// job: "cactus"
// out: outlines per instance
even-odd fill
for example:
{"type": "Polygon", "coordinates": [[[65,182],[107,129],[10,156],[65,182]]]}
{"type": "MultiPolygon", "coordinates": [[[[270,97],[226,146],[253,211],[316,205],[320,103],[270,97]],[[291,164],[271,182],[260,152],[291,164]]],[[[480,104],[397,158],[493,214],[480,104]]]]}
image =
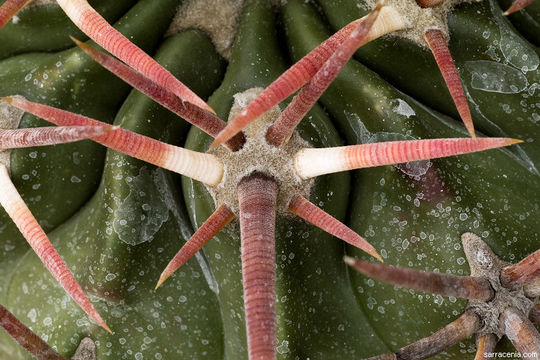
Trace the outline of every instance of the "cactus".
{"type": "Polygon", "coordinates": [[[216,1],[199,30],[186,18],[177,34],[168,27],[176,11],[184,19],[206,2],[171,0],[110,1],[58,0],[56,4],[6,0],[0,8],[0,76],[1,116],[0,149],[17,148],[0,154],[1,203],[6,212],[0,212],[0,326],[0,359],[80,359],[273,358],[288,359],[411,358],[464,359],[499,351],[539,352],[540,336],[533,324],[540,322],[539,292],[539,148],[537,141],[539,61],[539,1],[504,18],[507,1],[408,1],[292,0],[277,4],[262,0],[216,1]],[[224,26],[217,15],[237,7],[238,19],[224,26]],[[415,290],[386,285],[353,270],[347,263],[367,275],[415,290]],[[102,52],[92,40],[112,54],[102,52]]]}

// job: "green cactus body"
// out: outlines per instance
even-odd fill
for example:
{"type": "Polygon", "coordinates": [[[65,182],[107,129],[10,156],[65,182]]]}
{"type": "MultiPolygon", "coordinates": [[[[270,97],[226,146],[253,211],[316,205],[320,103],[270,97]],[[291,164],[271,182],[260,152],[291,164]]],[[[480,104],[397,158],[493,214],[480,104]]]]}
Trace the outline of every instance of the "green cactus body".
{"type": "MultiPolygon", "coordinates": [[[[110,335],[90,321],[43,267],[6,214],[0,209],[0,302],[62,355],[71,357],[85,336],[96,342],[98,359],[247,359],[239,228],[234,223],[211,240],[199,254],[184,265],[158,291],[153,288],[168,261],[215,210],[215,202],[202,184],[87,141],[11,152],[11,179],[83,288],[114,332],[110,335]]],[[[459,275],[470,273],[459,238],[466,231],[479,235],[505,261],[516,262],[540,248],[540,190],[538,129],[540,78],[538,1],[507,21],[495,0],[460,5],[449,14],[450,50],[455,58],[479,134],[520,138],[526,142],[513,148],[408,164],[380,167],[317,177],[309,199],[367,239],[388,264],[459,275]]],[[[370,256],[296,217],[278,216],[276,227],[277,358],[282,359],[357,359],[390,352],[436,331],[463,313],[466,301],[386,285],[349,270],[343,261],[343,255],[366,259],[370,256]]],[[[289,1],[277,7],[264,0],[245,0],[229,63],[218,55],[210,39],[199,30],[188,30],[163,38],[180,0],[96,1],[90,3],[122,32],[210,104],[220,118],[227,119],[235,94],[251,88],[267,86],[286,69],[346,23],[367,13],[355,0],[289,1]]],[[[390,34],[361,48],[299,125],[299,135],[316,148],[384,141],[468,136],[430,52],[418,45],[390,34]]],[[[19,21],[0,30],[0,96],[20,94],[31,100],[82,114],[173,144],[204,153],[212,139],[101,68],[70,42],[68,35],[87,40],[54,5],[43,5],[22,11],[19,21]]],[[[0,359],[32,358],[5,333],[0,332],[0,359]]],[[[474,358],[474,338],[434,357],[438,359],[474,358]]],[[[45,126],[46,122],[26,113],[19,127],[45,126]]],[[[513,349],[507,341],[499,349],[513,349]]]]}

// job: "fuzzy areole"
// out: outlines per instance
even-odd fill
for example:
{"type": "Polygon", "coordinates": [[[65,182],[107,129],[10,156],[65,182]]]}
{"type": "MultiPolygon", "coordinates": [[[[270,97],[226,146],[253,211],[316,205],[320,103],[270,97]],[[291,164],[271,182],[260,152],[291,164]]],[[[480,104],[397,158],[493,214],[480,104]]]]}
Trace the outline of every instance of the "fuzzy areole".
{"type": "MultiPolygon", "coordinates": [[[[447,40],[450,36],[447,18],[448,14],[458,5],[464,3],[478,2],[484,0],[444,0],[439,4],[432,7],[424,8],[419,5],[416,0],[385,0],[384,5],[394,7],[405,20],[408,26],[406,29],[392,33],[390,36],[396,36],[406,38],[424,47],[428,47],[423,35],[430,30],[441,30],[447,40]]],[[[371,8],[374,8],[378,2],[377,0],[366,0],[366,4],[371,8]]]]}
{"type": "Polygon", "coordinates": [[[79,345],[78,349],[74,355],[71,359],[72,360],[97,360],[96,353],[96,345],[92,339],[90,338],[84,338],[79,345]]]}
{"type": "Polygon", "coordinates": [[[377,279],[407,288],[445,296],[453,296],[470,300],[462,315],[439,330],[390,354],[373,357],[368,360],[425,359],[442,352],[461,341],[473,336],[478,339],[475,359],[485,359],[487,353],[493,353],[499,340],[506,335],[520,353],[528,355],[532,358],[537,358],[540,351],[540,336],[532,323],[538,310],[538,298],[540,294],[531,284],[535,284],[538,277],[538,261],[540,250],[531,254],[516,264],[507,263],[498,258],[488,245],[476,234],[468,232],[461,236],[464,251],[470,267],[470,276],[458,276],[436,272],[429,272],[393,267],[361,261],[345,256],[346,262],[360,272],[377,279]]]}
{"type": "MultiPolygon", "coordinates": [[[[291,215],[288,206],[290,199],[295,195],[300,195],[309,198],[310,191],[314,183],[313,179],[302,180],[297,174],[293,166],[293,157],[300,149],[312,147],[307,142],[300,138],[296,130],[289,141],[281,147],[276,147],[267,143],[265,136],[267,129],[279,116],[281,112],[278,106],[274,106],[271,110],[260,117],[248,127],[244,131],[247,141],[239,151],[233,152],[223,147],[210,150],[209,153],[216,155],[225,165],[223,180],[215,187],[207,187],[208,191],[212,194],[217,208],[224,203],[235,213],[238,209],[238,198],[236,194],[236,190],[241,180],[253,172],[263,173],[275,179],[278,185],[277,211],[282,215],[291,215]]],[[[229,119],[236,117],[263,89],[259,88],[252,88],[234,96],[234,103],[230,112],[229,119]]]]}
{"type": "Polygon", "coordinates": [[[490,334],[494,334],[500,339],[504,334],[500,320],[502,314],[507,308],[512,307],[518,310],[523,314],[529,314],[537,302],[539,298],[531,298],[525,295],[523,287],[511,289],[504,287],[501,283],[501,275],[503,268],[512,264],[501,260],[487,245],[481,238],[472,233],[464,233],[462,237],[463,248],[471,270],[471,276],[486,278],[490,283],[494,291],[494,298],[487,301],[471,300],[466,308],[471,310],[477,314],[483,322],[482,327],[478,332],[479,336],[490,334]]]}
{"type": "Polygon", "coordinates": [[[211,5],[206,1],[196,0],[189,0],[183,2],[179,8],[165,36],[171,36],[183,30],[193,28],[204,31],[211,38],[219,53],[225,58],[230,60],[231,50],[238,23],[238,19],[243,4],[243,0],[221,0],[213,1],[211,5]]]}

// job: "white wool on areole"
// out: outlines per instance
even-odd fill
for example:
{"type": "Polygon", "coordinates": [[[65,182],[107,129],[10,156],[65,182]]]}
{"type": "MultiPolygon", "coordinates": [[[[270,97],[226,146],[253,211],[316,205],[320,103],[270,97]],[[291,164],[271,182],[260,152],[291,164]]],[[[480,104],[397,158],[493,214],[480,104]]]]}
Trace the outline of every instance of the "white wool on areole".
{"type": "MultiPolygon", "coordinates": [[[[456,6],[462,3],[469,3],[483,1],[481,0],[445,0],[433,7],[425,8],[420,7],[415,0],[385,0],[383,5],[395,8],[400,15],[404,18],[408,25],[406,29],[394,32],[389,35],[406,38],[414,42],[423,47],[428,47],[423,35],[430,30],[441,30],[448,41],[450,36],[448,27],[447,16],[456,6]]],[[[366,9],[373,9],[379,1],[377,0],[365,0],[366,9]]]]}
{"type": "MultiPolygon", "coordinates": [[[[206,187],[213,197],[217,207],[223,204],[227,205],[235,214],[238,209],[237,185],[245,177],[256,171],[263,173],[272,177],[277,181],[279,190],[276,209],[280,215],[289,214],[288,205],[291,198],[297,194],[308,198],[314,183],[313,179],[303,180],[298,176],[292,162],[295,154],[302,148],[310,148],[309,143],[302,139],[296,131],[288,142],[280,147],[276,147],[267,143],[265,134],[268,128],[281,114],[279,106],[275,106],[267,112],[245,128],[246,142],[241,150],[234,153],[222,146],[208,151],[218,157],[225,165],[224,175],[221,183],[214,187],[206,187]]],[[[229,115],[230,120],[241,112],[264,89],[260,88],[252,88],[234,96],[234,103],[229,115]]]]}
{"type": "Polygon", "coordinates": [[[218,52],[225,58],[230,60],[230,57],[239,17],[243,4],[243,0],[213,0],[212,6],[208,6],[208,2],[204,0],[190,0],[182,2],[165,36],[171,36],[183,30],[190,29],[198,29],[206,33],[212,40],[218,52]]]}
{"type": "MultiPolygon", "coordinates": [[[[4,101],[0,101],[0,129],[17,129],[24,114],[24,111],[17,108],[4,101]]],[[[10,160],[11,150],[0,150],[0,163],[4,164],[10,170],[10,160]]]]}

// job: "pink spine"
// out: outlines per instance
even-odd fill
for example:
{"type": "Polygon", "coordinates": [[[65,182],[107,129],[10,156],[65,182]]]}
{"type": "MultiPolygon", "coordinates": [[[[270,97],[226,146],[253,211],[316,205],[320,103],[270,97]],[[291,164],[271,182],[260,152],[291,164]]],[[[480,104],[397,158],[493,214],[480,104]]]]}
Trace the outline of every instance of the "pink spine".
{"type": "Polygon", "coordinates": [[[50,145],[72,142],[92,137],[101,135],[113,129],[113,126],[80,126],[58,127],[48,127],[8,130],[0,130],[0,149],[8,149],[50,145]]]}
{"type": "Polygon", "coordinates": [[[355,169],[360,168],[395,164],[413,161],[431,159],[470,153],[515,144],[517,140],[505,138],[480,138],[476,139],[466,138],[457,138],[453,139],[437,139],[398,141],[346,146],[344,155],[348,163],[348,169],[355,169]]]}
{"type": "Polygon", "coordinates": [[[324,64],[315,74],[306,86],[300,92],[287,107],[272,126],[268,129],[267,138],[268,143],[278,147],[288,140],[298,124],[336,77],[356,50],[366,42],[365,39],[378,16],[382,5],[378,5],[365,20],[360,23],[350,35],[337,49],[324,64]]]}
{"type": "Polygon", "coordinates": [[[213,111],[207,104],[169,72],[143,51],[115,29],[98,13],[85,1],[78,1],[76,5],[64,5],[67,1],[61,1],[60,4],[64,9],[75,24],[86,34],[100,45],[130,66],[164,87],[170,90],[182,99],[183,99],[209,111],[213,111]],[[76,6],[76,10],[72,9],[76,6]]]}
{"type": "Polygon", "coordinates": [[[239,205],[240,211],[241,249],[243,284],[249,359],[258,359],[271,360],[276,358],[275,291],[275,211],[277,192],[277,185],[275,181],[263,175],[255,174],[243,179],[238,186],[239,205]]]}
{"type": "Polygon", "coordinates": [[[504,15],[508,15],[518,11],[533,3],[536,0],[515,0],[508,10],[507,9],[504,13],[504,15]]]}
{"type": "Polygon", "coordinates": [[[0,7],[0,29],[16,14],[31,0],[6,0],[0,7]]]}
{"type": "MultiPolygon", "coordinates": [[[[189,102],[185,102],[172,92],[112,57],[83,43],[73,39],[77,44],[84,51],[97,62],[110,71],[131,85],[157,102],[207,133],[214,137],[226,126],[226,123],[215,115],[189,102]]],[[[233,150],[238,150],[246,140],[241,133],[230,140],[226,145],[233,150]]]]}
{"type": "Polygon", "coordinates": [[[425,33],[425,38],[432,52],[451,95],[452,98],[468,132],[474,139],[475,135],[474,127],[470,111],[460,78],[443,34],[440,30],[430,30],[425,33]]]}
{"type": "Polygon", "coordinates": [[[33,216],[14,186],[11,181],[6,167],[2,165],[0,168],[0,182],[2,190],[0,193],[0,202],[8,214],[14,222],[24,237],[49,271],[58,282],[81,308],[98,324],[110,332],[110,330],[105,323],[97,311],[93,306],[76,280],[38,223],[33,216]]]}
{"type": "MultiPolygon", "coordinates": [[[[128,155],[155,165],[161,166],[167,162],[168,158],[173,155],[177,147],[156,140],[121,128],[118,128],[103,135],[92,137],[93,140],[103,145],[128,155]]],[[[24,99],[18,97],[4,99],[19,108],[42,118],[59,126],[111,126],[107,124],[87,117],[41,104],[30,102],[24,99]]]]}
{"type": "Polygon", "coordinates": [[[227,124],[227,126],[216,138],[211,147],[213,147],[225,142],[257,118],[298,90],[309,81],[343,41],[350,35],[360,22],[360,20],[355,20],[340,30],[331,37],[319,45],[281,75],[273,82],[235,118],[227,124]]]}
{"type": "Polygon", "coordinates": [[[156,288],[157,288],[179,268],[200,250],[209,241],[223,229],[234,217],[234,215],[230,209],[225,205],[221,205],[203,224],[193,235],[180,250],[170,262],[162,273],[156,288]]]}
{"type": "Polygon", "coordinates": [[[382,262],[383,260],[372,245],[344,224],[333,217],[300,195],[296,195],[291,200],[289,204],[289,211],[338,238],[364,251],[382,262]]]}

